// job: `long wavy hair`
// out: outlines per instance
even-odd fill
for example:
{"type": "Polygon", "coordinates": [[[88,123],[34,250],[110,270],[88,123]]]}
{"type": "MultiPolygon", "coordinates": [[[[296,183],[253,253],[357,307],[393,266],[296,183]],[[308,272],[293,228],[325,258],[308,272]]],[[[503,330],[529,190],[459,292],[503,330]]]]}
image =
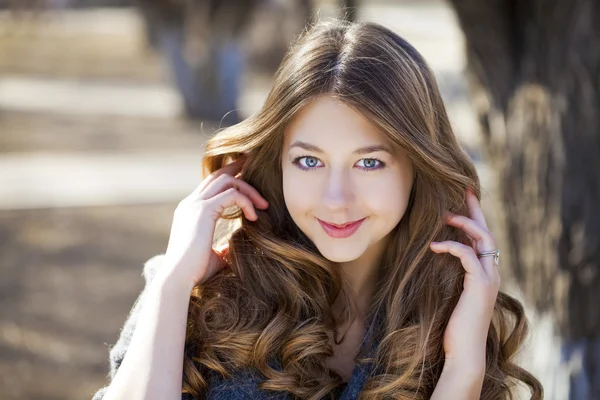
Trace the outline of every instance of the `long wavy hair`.
{"type": "MultiPolygon", "coordinates": [[[[469,188],[480,198],[480,186],[474,165],[459,145],[452,129],[434,76],[421,55],[397,34],[375,23],[322,20],[307,28],[290,48],[276,74],[274,84],[261,110],[238,124],[218,131],[207,142],[202,167],[205,176],[245,153],[249,155],[240,177],[256,188],[271,204],[266,210],[257,210],[258,220],[248,221],[237,207],[223,217],[240,223],[227,237],[230,247],[226,260],[230,266],[193,290],[190,302],[185,352],[183,391],[203,399],[209,384],[209,372],[232,378],[237,372],[251,370],[260,373],[262,390],[289,392],[294,398],[320,399],[333,394],[343,379],[327,367],[326,359],[333,355],[330,333],[337,331],[341,318],[332,312],[333,301],[343,294],[349,303],[344,319],[353,318],[355,308],[342,288],[341,267],[323,257],[305,234],[296,226],[286,208],[282,188],[282,148],[285,128],[301,108],[319,96],[335,97],[366,117],[392,145],[407,152],[416,172],[407,211],[393,231],[380,268],[380,278],[368,316],[373,320],[370,344],[360,349],[359,362],[375,365],[358,398],[429,399],[436,385],[444,364],[443,339],[445,328],[462,292],[465,271],[457,257],[434,253],[428,248],[431,241],[453,240],[468,243],[464,234],[442,222],[445,210],[468,216],[465,193],[469,188]]],[[[513,398],[513,390],[518,382],[530,387],[532,399],[542,399],[542,387],[536,379],[513,361],[528,332],[528,325],[521,303],[500,291],[486,342],[487,362],[481,400],[513,398]]]]}

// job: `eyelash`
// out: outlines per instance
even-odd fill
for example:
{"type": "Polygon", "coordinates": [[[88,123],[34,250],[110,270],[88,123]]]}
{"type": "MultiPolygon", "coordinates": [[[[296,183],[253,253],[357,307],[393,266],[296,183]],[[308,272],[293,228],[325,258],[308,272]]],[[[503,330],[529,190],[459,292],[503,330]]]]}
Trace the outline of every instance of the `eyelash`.
{"type": "MultiPolygon", "coordinates": [[[[316,169],[318,167],[305,167],[301,165],[299,161],[304,158],[312,158],[319,159],[315,157],[308,155],[304,155],[302,156],[298,156],[291,162],[295,165],[300,169],[305,171],[312,170],[316,169]]],[[[369,171],[378,170],[386,167],[386,163],[381,160],[375,157],[368,157],[370,158],[365,158],[360,160],[374,160],[380,163],[377,167],[370,168],[360,167],[358,167],[358,168],[364,171],[369,171]]]]}

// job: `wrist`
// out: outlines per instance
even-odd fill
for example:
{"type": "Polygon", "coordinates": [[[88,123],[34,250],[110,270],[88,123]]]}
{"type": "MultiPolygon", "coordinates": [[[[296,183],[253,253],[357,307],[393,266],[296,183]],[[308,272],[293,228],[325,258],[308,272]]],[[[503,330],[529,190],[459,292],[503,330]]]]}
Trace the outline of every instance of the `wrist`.
{"type": "Polygon", "coordinates": [[[486,368],[485,357],[476,360],[463,358],[463,359],[451,357],[446,357],[442,373],[443,374],[454,377],[460,377],[463,379],[474,382],[483,381],[486,368]]]}
{"type": "Polygon", "coordinates": [[[192,290],[195,286],[192,280],[179,277],[174,271],[173,269],[168,268],[164,268],[157,273],[153,281],[154,284],[159,287],[161,291],[164,291],[172,293],[182,293],[188,296],[190,295],[192,290]]]}
{"type": "Polygon", "coordinates": [[[485,364],[476,363],[470,362],[464,358],[460,359],[455,359],[447,357],[445,361],[443,369],[434,391],[430,400],[444,400],[449,398],[459,400],[474,400],[480,398],[485,374],[485,364]]]}

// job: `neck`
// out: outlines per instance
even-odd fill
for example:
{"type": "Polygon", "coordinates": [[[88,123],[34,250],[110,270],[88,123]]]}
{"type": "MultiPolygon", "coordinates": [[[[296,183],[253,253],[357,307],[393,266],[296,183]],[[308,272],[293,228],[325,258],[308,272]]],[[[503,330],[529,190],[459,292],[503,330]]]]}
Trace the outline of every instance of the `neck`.
{"type": "Polygon", "coordinates": [[[378,243],[373,245],[357,259],[339,264],[341,268],[343,277],[343,288],[354,300],[358,308],[358,313],[357,317],[364,318],[371,305],[374,294],[375,287],[379,277],[381,263],[385,247],[385,240],[382,240],[378,243]]]}

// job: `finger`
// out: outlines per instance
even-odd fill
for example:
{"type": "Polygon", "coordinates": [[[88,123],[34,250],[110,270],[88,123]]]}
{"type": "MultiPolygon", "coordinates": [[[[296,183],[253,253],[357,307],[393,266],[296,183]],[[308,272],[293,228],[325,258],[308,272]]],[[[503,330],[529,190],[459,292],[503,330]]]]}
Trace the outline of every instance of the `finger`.
{"type": "Polygon", "coordinates": [[[213,212],[213,220],[218,220],[225,209],[234,205],[237,205],[243,212],[247,219],[255,221],[258,217],[253,205],[250,199],[239,191],[233,188],[228,189],[219,193],[213,197],[206,200],[213,212]]]}
{"type": "MultiPolygon", "coordinates": [[[[470,237],[474,239],[473,249],[474,249],[476,253],[480,253],[496,249],[495,241],[492,234],[485,228],[475,221],[467,217],[450,213],[446,213],[446,223],[462,230],[470,237]]],[[[495,274],[496,266],[493,257],[480,257],[480,262],[488,275],[495,274]]]]}
{"type": "Polygon", "coordinates": [[[460,259],[462,265],[466,272],[475,276],[479,276],[483,274],[484,270],[473,249],[466,245],[453,241],[445,241],[441,242],[431,242],[430,247],[435,253],[448,253],[453,255],[460,259]]]}
{"type": "Polygon", "coordinates": [[[226,174],[223,174],[211,182],[199,196],[200,199],[208,199],[229,188],[233,188],[240,192],[249,198],[256,207],[260,208],[264,208],[268,207],[268,202],[253,186],[242,180],[226,174]]]}
{"type": "Polygon", "coordinates": [[[242,169],[243,165],[247,158],[247,156],[243,156],[228,164],[220,168],[207,176],[193,192],[192,194],[196,195],[203,191],[207,186],[221,175],[226,174],[234,176],[238,174],[242,169]]]}
{"type": "Polygon", "coordinates": [[[458,228],[465,232],[468,236],[476,241],[476,250],[479,252],[492,250],[495,246],[495,242],[492,234],[483,226],[474,220],[464,216],[447,212],[445,216],[445,221],[447,224],[458,228]]]}
{"type": "Polygon", "coordinates": [[[476,196],[471,190],[467,190],[466,199],[470,214],[471,218],[481,225],[487,229],[487,224],[479,201],[476,196]]]}

